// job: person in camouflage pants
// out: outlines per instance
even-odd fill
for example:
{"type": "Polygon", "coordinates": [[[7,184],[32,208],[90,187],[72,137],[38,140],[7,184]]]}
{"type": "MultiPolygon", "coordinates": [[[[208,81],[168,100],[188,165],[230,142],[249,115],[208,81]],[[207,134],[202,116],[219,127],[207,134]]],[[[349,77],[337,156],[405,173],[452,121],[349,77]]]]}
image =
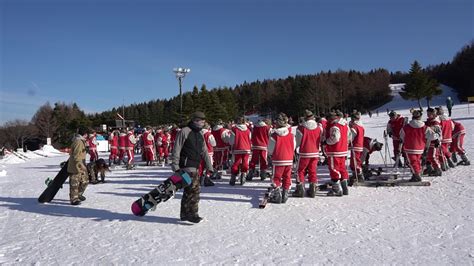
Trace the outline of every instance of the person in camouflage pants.
{"type": "Polygon", "coordinates": [[[203,128],[205,121],[205,115],[201,112],[196,112],[191,116],[191,120],[188,125],[181,130],[176,137],[174,147],[171,156],[171,167],[173,171],[183,170],[191,175],[192,181],[191,185],[185,188],[181,202],[181,208],[180,217],[182,221],[189,221],[194,223],[198,223],[203,219],[198,214],[198,206],[200,198],[200,180],[197,171],[201,161],[204,160],[207,170],[212,173],[214,171],[201,130],[203,128]]]}
{"type": "Polygon", "coordinates": [[[88,184],[88,179],[87,168],[85,163],[86,153],[86,138],[89,132],[87,128],[79,128],[77,134],[73,137],[73,141],[70,152],[70,156],[67,169],[69,174],[70,197],[70,201],[72,205],[80,205],[82,200],[83,201],[86,199],[83,194],[88,184]]]}

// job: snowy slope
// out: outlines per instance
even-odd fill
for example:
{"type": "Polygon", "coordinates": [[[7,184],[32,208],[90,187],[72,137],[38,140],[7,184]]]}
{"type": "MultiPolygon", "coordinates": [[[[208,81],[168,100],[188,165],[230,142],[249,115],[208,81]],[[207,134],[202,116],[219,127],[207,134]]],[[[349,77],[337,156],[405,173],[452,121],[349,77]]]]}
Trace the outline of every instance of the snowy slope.
{"type": "MultiPolygon", "coordinates": [[[[84,265],[107,264],[156,264],[160,265],[179,264],[370,264],[472,265],[474,260],[473,166],[460,166],[447,172],[441,177],[425,178],[432,181],[432,187],[404,187],[382,188],[355,187],[350,189],[350,195],[340,198],[291,198],[285,205],[270,205],[265,209],[258,209],[259,198],[270,183],[257,181],[234,187],[228,185],[228,176],[214,187],[202,187],[200,213],[206,220],[196,225],[179,221],[180,193],[176,198],[164,203],[144,217],[134,217],[129,210],[131,202],[151,189],[171,173],[168,167],[143,167],[130,171],[119,168],[108,174],[105,184],[89,185],[85,195],[88,199],[80,206],[69,206],[67,183],[50,204],[37,204],[37,198],[45,187],[44,180],[55,175],[59,170],[59,163],[67,159],[65,155],[54,157],[41,157],[18,164],[0,164],[0,169],[6,171],[6,176],[0,176],[0,264],[84,265]]],[[[381,138],[388,116],[363,117],[368,136],[381,138]]],[[[469,134],[474,131],[474,113],[468,114],[466,105],[455,105],[454,116],[464,124],[469,134]]],[[[466,137],[468,154],[474,155],[473,138],[466,137]]],[[[320,178],[327,178],[327,168],[319,167],[320,178]]],[[[381,154],[374,154],[374,162],[382,163],[381,154]]],[[[100,154],[104,159],[108,154],[100,154]]]]}
{"type": "MultiPolygon", "coordinates": [[[[391,88],[393,97],[392,101],[378,108],[379,112],[384,112],[388,109],[389,110],[400,110],[414,108],[418,108],[418,102],[415,100],[404,100],[398,93],[402,91],[400,86],[395,86],[401,84],[395,84],[391,88]]],[[[457,94],[452,88],[445,85],[441,84],[442,94],[432,97],[434,98],[430,101],[430,105],[434,107],[437,106],[441,106],[446,107],[446,101],[447,97],[451,97],[453,101],[454,105],[460,104],[457,94]]],[[[422,98],[421,103],[424,109],[427,105],[426,100],[422,98]]]]}

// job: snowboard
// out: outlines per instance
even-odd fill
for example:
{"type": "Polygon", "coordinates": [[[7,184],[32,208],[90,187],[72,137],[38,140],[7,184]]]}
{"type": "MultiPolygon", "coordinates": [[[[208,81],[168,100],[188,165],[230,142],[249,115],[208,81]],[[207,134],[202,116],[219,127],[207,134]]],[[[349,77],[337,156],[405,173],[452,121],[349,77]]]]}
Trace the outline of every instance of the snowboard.
{"type": "Polygon", "coordinates": [[[67,169],[68,163],[66,162],[62,167],[58,174],[52,180],[47,183],[47,187],[39,197],[37,202],[43,203],[52,201],[59,190],[65,182],[67,179],[69,175],[67,171],[67,169]]]}
{"type": "Polygon", "coordinates": [[[175,173],[170,177],[160,184],[154,189],[137,200],[132,203],[131,208],[132,213],[137,216],[144,216],[149,210],[154,210],[159,203],[164,202],[168,200],[173,197],[179,189],[186,187],[190,185],[192,181],[191,176],[186,172],[181,170],[181,171],[175,173]]]}
{"type": "Polygon", "coordinates": [[[406,179],[389,179],[385,180],[377,180],[371,181],[359,182],[358,184],[354,184],[354,185],[359,186],[363,186],[376,187],[385,186],[389,187],[398,186],[430,186],[431,182],[430,181],[410,182],[406,179]]]}

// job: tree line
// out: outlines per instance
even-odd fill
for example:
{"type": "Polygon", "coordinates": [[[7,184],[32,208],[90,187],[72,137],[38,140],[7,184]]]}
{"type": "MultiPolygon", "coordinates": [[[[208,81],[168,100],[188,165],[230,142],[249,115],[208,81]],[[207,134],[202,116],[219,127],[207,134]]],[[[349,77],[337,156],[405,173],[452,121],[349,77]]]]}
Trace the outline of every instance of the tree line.
{"type": "Polygon", "coordinates": [[[102,124],[114,126],[119,114],[141,126],[155,126],[186,121],[190,114],[197,110],[203,111],[211,123],[219,119],[230,121],[241,115],[255,113],[272,117],[279,112],[284,112],[296,120],[308,109],[321,116],[333,109],[339,109],[347,114],[356,109],[363,112],[376,109],[391,100],[389,83],[406,83],[405,89],[400,95],[406,99],[417,99],[421,108],[420,100],[425,99],[429,102],[433,96],[440,93],[439,82],[455,88],[462,99],[474,93],[474,46],[472,42],[455,55],[452,61],[423,69],[417,60],[412,64],[409,72],[400,72],[390,73],[384,69],[377,69],[367,72],[338,70],[334,72],[330,71],[307,75],[299,75],[240,84],[233,88],[225,87],[214,88],[209,91],[204,84],[199,88],[195,85],[191,91],[182,94],[183,109],[180,113],[180,97],[176,96],[169,99],[157,99],[114,108],[100,113],[86,115],[75,103],[67,104],[59,102],[51,106],[49,102],[41,106],[30,121],[20,120],[9,121],[0,127],[0,147],[15,148],[23,147],[25,141],[35,139],[44,143],[46,138],[50,137],[55,147],[65,147],[69,145],[74,131],[80,126],[97,127],[102,124]]]}

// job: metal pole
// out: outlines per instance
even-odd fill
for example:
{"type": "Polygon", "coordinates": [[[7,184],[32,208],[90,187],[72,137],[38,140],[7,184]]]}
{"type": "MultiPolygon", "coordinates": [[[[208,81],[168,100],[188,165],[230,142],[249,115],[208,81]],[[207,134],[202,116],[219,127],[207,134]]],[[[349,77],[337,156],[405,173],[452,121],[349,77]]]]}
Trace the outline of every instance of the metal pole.
{"type": "Polygon", "coordinates": [[[179,82],[179,86],[180,100],[180,120],[181,120],[183,116],[182,111],[183,107],[182,92],[182,77],[178,77],[179,82]]]}

